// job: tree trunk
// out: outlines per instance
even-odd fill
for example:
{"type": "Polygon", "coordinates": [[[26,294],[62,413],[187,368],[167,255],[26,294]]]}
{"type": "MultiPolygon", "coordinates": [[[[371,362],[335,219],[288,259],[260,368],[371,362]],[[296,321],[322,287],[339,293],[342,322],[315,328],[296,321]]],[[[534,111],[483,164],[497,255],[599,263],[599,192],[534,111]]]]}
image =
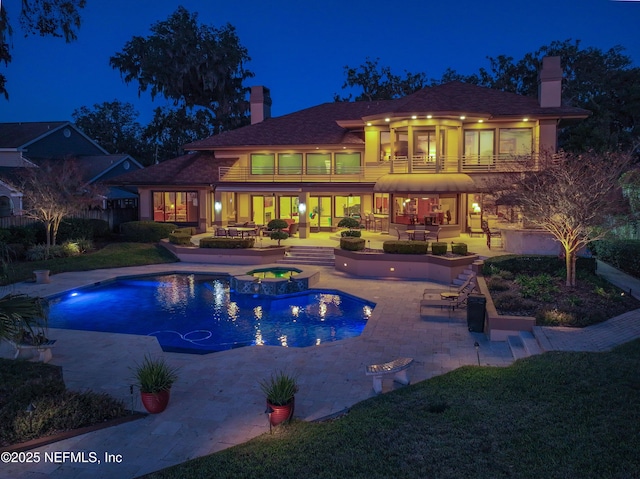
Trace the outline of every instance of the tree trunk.
{"type": "Polygon", "coordinates": [[[565,250],[565,258],[566,272],[566,286],[571,287],[576,287],[576,263],[577,257],[575,251],[569,251],[565,250]]]}

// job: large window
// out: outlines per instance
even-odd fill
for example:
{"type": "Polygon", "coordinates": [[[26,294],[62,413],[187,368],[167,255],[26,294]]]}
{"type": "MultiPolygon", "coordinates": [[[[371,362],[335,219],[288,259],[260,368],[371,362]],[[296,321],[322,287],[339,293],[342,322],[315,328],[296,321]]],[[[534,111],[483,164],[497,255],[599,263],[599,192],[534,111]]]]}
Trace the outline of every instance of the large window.
{"type": "Polygon", "coordinates": [[[391,153],[391,148],[390,131],[381,131],[380,134],[380,160],[389,160],[391,153]]]}
{"type": "Polygon", "coordinates": [[[420,131],[415,133],[414,153],[415,155],[424,157],[430,161],[434,161],[436,156],[436,135],[435,131],[420,131]]]}
{"type": "Polygon", "coordinates": [[[360,153],[335,153],[335,173],[339,175],[344,174],[357,174],[360,172],[361,162],[360,153]]]}
{"type": "Polygon", "coordinates": [[[296,196],[282,196],[278,198],[279,200],[279,218],[284,219],[297,219],[299,215],[298,206],[299,202],[299,198],[296,196]]]}
{"type": "Polygon", "coordinates": [[[464,152],[466,159],[466,163],[471,165],[476,164],[488,164],[493,162],[494,150],[494,138],[495,134],[494,130],[466,130],[464,133],[464,152]]]}
{"type": "Polygon", "coordinates": [[[278,154],[278,173],[282,175],[293,174],[302,174],[303,163],[302,158],[302,154],[298,153],[292,153],[288,154],[278,154]]]}
{"type": "Polygon", "coordinates": [[[327,153],[307,153],[307,174],[314,175],[326,175],[330,174],[331,170],[331,155],[327,153]]]}
{"type": "Polygon", "coordinates": [[[185,192],[153,192],[153,199],[154,221],[163,222],[185,223],[186,222],[196,223],[198,220],[198,194],[194,191],[187,191],[185,192]]]}
{"type": "Polygon", "coordinates": [[[339,217],[361,217],[361,196],[348,195],[350,196],[335,196],[335,209],[334,216],[339,217]]]}
{"type": "Polygon", "coordinates": [[[533,141],[532,134],[532,129],[528,128],[514,128],[510,129],[500,129],[499,132],[500,137],[499,142],[499,155],[513,155],[515,156],[528,155],[532,154],[532,145],[533,141]]]}
{"type": "Polygon", "coordinates": [[[251,175],[273,175],[275,172],[275,158],[274,154],[251,154],[251,175]]]}

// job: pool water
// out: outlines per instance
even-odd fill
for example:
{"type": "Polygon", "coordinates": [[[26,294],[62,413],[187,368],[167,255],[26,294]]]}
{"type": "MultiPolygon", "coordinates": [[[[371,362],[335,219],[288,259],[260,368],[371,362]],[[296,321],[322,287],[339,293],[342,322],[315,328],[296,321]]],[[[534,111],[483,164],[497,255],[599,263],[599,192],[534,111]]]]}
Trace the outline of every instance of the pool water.
{"type": "Polygon", "coordinates": [[[49,301],[49,327],[156,336],[164,351],[201,354],[251,345],[270,345],[288,347],[305,347],[359,336],[376,304],[336,291],[311,290],[286,296],[264,297],[236,294],[230,291],[228,278],[176,274],[152,277],[142,277],[120,280],[70,292],[49,301]]]}

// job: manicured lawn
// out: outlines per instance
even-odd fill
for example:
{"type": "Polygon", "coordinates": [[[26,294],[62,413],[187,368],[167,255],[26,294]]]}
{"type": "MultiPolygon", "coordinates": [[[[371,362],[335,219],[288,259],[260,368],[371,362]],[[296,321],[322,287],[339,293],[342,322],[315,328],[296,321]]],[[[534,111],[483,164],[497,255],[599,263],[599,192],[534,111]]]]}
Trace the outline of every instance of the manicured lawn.
{"type": "Polygon", "coordinates": [[[450,373],[359,403],[345,416],[333,421],[318,424],[299,422],[235,447],[146,476],[150,478],[392,478],[492,478],[538,479],[543,478],[640,478],[640,343],[639,339],[608,353],[576,353],[554,352],[518,361],[508,368],[464,367],[450,373]]]}
{"type": "Polygon", "coordinates": [[[8,265],[7,277],[2,278],[2,284],[8,284],[33,278],[33,270],[49,269],[52,274],[73,271],[84,271],[96,269],[146,265],[153,264],[177,262],[176,258],[163,247],[146,243],[112,243],[94,252],[73,257],[61,258],[56,258],[45,261],[25,262],[13,262],[8,265]]]}

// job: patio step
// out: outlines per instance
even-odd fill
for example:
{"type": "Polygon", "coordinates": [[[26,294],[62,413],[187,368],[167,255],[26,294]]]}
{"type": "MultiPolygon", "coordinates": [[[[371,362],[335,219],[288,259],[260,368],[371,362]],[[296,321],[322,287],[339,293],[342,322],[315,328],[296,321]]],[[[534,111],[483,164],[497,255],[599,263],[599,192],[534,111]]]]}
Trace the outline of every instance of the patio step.
{"type": "Polygon", "coordinates": [[[335,261],[334,248],[330,247],[295,246],[291,246],[288,251],[286,257],[276,262],[280,264],[304,264],[335,267],[335,261]]]}
{"type": "Polygon", "coordinates": [[[465,283],[470,277],[474,275],[474,271],[470,268],[466,268],[463,272],[458,275],[457,278],[453,279],[452,284],[455,286],[459,286],[465,283]]]}
{"type": "Polygon", "coordinates": [[[525,331],[520,331],[518,335],[514,335],[508,336],[507,341],[513,356],[516,360],[528,357],[534,355],[541,354],[543,351],[536,338],[531,332],[525,331]]]}

